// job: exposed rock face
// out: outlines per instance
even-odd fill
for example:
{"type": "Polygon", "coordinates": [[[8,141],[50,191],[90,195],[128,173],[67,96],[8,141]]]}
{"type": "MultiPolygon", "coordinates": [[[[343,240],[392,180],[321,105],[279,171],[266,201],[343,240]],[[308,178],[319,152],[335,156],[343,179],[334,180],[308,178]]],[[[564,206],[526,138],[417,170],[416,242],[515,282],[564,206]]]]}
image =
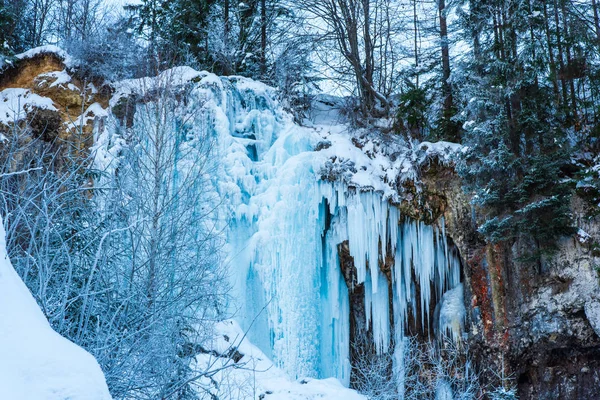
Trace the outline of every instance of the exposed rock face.
{"type": "Polygon", "coordinates": [[[340,257],[340,266],[348,289],[350,308],[350,339],[351,343],[350,350],[350,358],[352,367],[350,382],[353,387],[356,379],[356,372],[357,360],[365,354],[372,356],[376,353],[373,342],[372,328],[366,326],[366,312],[364,299],[365,295],[365,290],[364,283],[357,284],[356,269],[353,258],[351,257],[348,242],[349,241],[345,241],[338,245],[338,253],[340,257]]]}
{"type": "Polygon", "coordinates": [[[11,64],[0,70],[0,92],[10,92],[4,98],[5,106],[0,111],[5,114],[0,116],[0,132],[9,138],[17,132],[9,126],[18,121],[20,134],[31,138],[21,137],[21,140],[41,139],[43,143],[52,143],[54,147],[59,148],[64,156],[78,157],[84,156],[92,145],[94,124],[100,122],[99,117],[106,115],[104,110],[108,107],[109,91],[97,82],[89,81],[80,77],[75,69],[71,68],[61,54],[50,49],[46,51],[42,50],[20,56],[11,64]],[[37,102],[27,102],[25,98],[37,98],[37,102]],[[11,89],[20,89],[12,95],[11,89]],[[42,99],[44,106],[38,106],[42,99]]]}
{"type": "Polygon", "coordinates": [[[520,399],[598,399],[600,395],[600,292],[598,269],[600,260],[594,253],[594,245],[600,236],[600,222],[584,218],[584,204],[576,197],[572,206],[578,227],[582,229],[578,237],[564,238],[555,254],[538,262],[519,261],[536,245],[522,240],[511,245],[492,245],[484,242],[477,232],[468,197],[461,189],[459,179],[451,170],[434,167],[423,176],[428,191],[446,199],[447,206],[444,210],[447,232],[459,249],[462,256],[465,285],[465,301],[468,312],[468,330],[471,352],[482,370],[482,383],[498,384],[498,374],[502,373],[517,382],[520,399]]]}

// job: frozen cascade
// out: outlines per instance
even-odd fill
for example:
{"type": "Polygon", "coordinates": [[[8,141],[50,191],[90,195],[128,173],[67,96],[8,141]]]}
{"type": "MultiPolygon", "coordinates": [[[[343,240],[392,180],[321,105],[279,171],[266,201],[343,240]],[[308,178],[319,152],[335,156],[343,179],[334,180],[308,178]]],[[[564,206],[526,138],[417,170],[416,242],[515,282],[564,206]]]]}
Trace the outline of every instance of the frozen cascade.
{"type": "MultiPolygon", "coordinates": [[[[375,163],[353,144],[345,126],[332,123],[310,128],[298,126],[278,104],[273,89],[248,79],[239,77],[220,78],[207,73],[181,67],[181,84],[191,86],[186,106],[193,118],[187,118],[189,131],[202,130],[215,138],[215,167],[210,179],[221,205],[219,215],[226,237],[229,269],[233,289],[231,311],[251,341],[280,367],[294,377],[336,377],[348,386],[350,375],[350,314],[349,289],[341,272],[338,245],[347,240],[356,270],[356,285],[365,285],[365,309],[378,353],[388,351],[392,343],[401,343],[410,313],[424,328],[429,326],[432,316],[429,311],[445,292],[460,285],[460,260],[446,241],[443,219],[435,226],[403,217],[398,208],[389,201],[390,196],[375,179],[363,191],[340,181],[322,181],[320,171],[330,159],[350,160],[357,165],[375,163]],[[385,260],[394,260],[388,275],[379,267],[385,260]],[[317,144],[325,140],[331,145],[316,151],[317,144]]],[[[122,142],[115,130],[106,129],[97,138],[99,156],[108,160],[122,142]]],[[[122,83],[112,101],[112,105],[136,90],[134,81],[122,83]]],[[[361,179],[368,180],[368,170],[361,169],[361,179]]],[[[378,159],[378,167],[389,161],[378,159]]]]}
{"type": "Polygon", "coordinates": [[[236,267],[237,290],[245,300],[240,306],[243,327],[250,328],[249,337],[280,365],[296,376],[336,377],[348,385],[350,376],[348,289],[341,273],[337,245],[347,240],[356,269],[357,285],[364,284],[367,319],[371,325],[377,351],[386,352],[392,341],[389,304],[390,287],[394,297],[392,304],[395,316],[396,338],[403,335],[409,311],[424,310],[420,314],[421,327],[428,326],[432,298],[440,299],[445,291],[460,283],[460,263],[455,253],[449,252],[442,221],[441,228],[402,218],[397,207],[390,204],[380,193],[353,191],[343,184],[319,181],[318,169],[327,159],[313,150],[315,143],[306,139],[307,130],[297,128],[281,133],[282,126],[275,128],[277,138],[270,149],[251,164],[250,173],[258,184],[245,203],[240,204],[232,221],[229,241],[233,251],[232,265],[236,267]],[[378,266],[388,255],[388,250],[395,261],[392,286],[378,266]],[[417,300],[417,285],[420,289],[417,300]]]}
{"type": "Polygon", "coordinates": [[[351,190],[345,183],[320,181],[319,170],[335,150],[315,152],[316,144],[323,139],[315,130],[296,126],[277,106],[266,87],[238,77],[223,89],[224,116],[228,119],[218,124],[228,128],[219,133],[221,157],[226,161],[218,183],[229,182],[221,192],[229,198],[228,243],[237,304],[237,317],[253,342],[293,376],[336,377],[348,385],[350,377],[349,290],[340,269],[338,245],[347,240],[356,269],[357,285],[365,284],[365,304],[377,351],[387,352],[393,339],[402,337],[410,313],[419,310],[421,327],[429,325],[432,298],[441,299],[444,292],[460,284],[460,263],[446,242],[443,220],[438,227],[407,219],[380,192],[351,190]],[[388,255],[394,258],[391,286],[379,265],[388,255]],[[391,332],[390,312],[394,313],[396,332],[391,332]],[[390,310],[390,294],[393,298],[390,310]]]}

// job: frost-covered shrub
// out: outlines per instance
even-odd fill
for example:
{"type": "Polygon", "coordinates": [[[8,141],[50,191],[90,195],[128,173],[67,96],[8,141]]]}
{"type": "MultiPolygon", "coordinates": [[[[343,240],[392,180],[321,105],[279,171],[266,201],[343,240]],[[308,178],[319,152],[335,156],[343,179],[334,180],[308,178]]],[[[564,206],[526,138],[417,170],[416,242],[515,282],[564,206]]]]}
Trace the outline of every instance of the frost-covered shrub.
{"type": "MultiPolygon", "coordinates": [[[[351,386],[360,393],[366,395],[369,399],[386,400],[398,399],[398,384],[397,375],[393,372],[394,354],[392,349],[380,354],[377,353],[374,348],[368,348],[354,345],[354,364],[352,370],[351,386]]],[[[359,340],[358,343],[365,343],[365,340],[359,340]]]]}
{"type": "Polygon", "coordinates": [[[90,77],[100,77],[108,81],[116,81],[137,76],[146,72],[142,66],[147,66],[147,62],[142,62],[146,54],[141,45],[125,30],[118,26],[114,27],[84,40],[69,40],[64,43],[65,50],[73,57],[80,61],[80,72],[90,77]]]}
{"type": "Polygon", "coordinates": [[[404,384],[406,400],[438,399],[443,400],[448,398],[466,400],[477,399],[481,389],[478,375],[469,358],[467,347],[463,345],[459,346],[447,339],[441,346],[437,346],[433,343],[420,343],[415,339],[405,340],[405,379],[404,384]]]}
{"type": "Polygon", "coordinates": [[[449,341],[444,342],[442,346],[432,343],[423,343],[414,337],[406,337],[401,345],[394,350],[380,354],[368,350],[354,351],[359,355],[353,366],[353,375],[352,386],[370,399],[381,400],[402,398],[406,400],[451,400],[455,399],[466,400],[477,400],[482,392],[478,375],[469,359],[467,348],[463,346],[458,346],[449,341]]]}

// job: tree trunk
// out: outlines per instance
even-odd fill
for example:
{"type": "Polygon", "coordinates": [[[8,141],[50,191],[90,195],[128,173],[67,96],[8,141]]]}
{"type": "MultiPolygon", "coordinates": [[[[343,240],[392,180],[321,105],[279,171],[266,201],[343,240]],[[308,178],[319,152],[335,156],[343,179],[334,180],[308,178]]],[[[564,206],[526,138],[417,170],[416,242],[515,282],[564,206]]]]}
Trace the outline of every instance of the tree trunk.
{"type": "Polygon", "coordinates": [[[365,58],[365,68],[363,78],[365,81],[367,101],[370,110],[373,110],[375,106],[374,86],[374,82],[373,78],[374,74],[374,50],[371,36],[370,13],[370,0],[362,0],[363,7],[362,8],[364,21],[363,24],[363,34],[365,58]]]}
{"type": "Polygon", "coordinates": [[[565,69],[563,50],[561,39],[560,26],[558,6],[557,0],[554,0],[554,12],[555,28],[555,32],[557,43],[558,55],[560,71],[560,77],[562,93],[563,102],[563,106],[565,109],[567,117],[569,116],[568,107],[568,96],[566,83],[564,75],[565,69]]]}
{"type": "Polygon", "coordinates": [[[227,46],[229,40],[230,30],[230,19],[229,15],[230,11],[230,4],[229,0],[224,0],[224,38],[225,46],[227,46]]]}
{"type": "Polygon", "coordinates": [[[563,0],[562,3],[562,10],[563,24],[565,43],[565,49],[567,61],[567,68],[569,72],[569,76],[566,77],[569,81],[571,102],[572,112],[576,130],[577,130],[578,126],[578,120],[577,103],[575,85],[573,73],[571,69],[573,66],[573,62],[571,52],[571,46],[569,42],[569,29],[565,1],[563,0]]]}
{"type": "Polygon", "coordinates": [[[597,43],[600,47],[600,20],[598,11],[597,2],[596,0],[591,0],[592,4],[593,11],[594,17],[594,23],[596,34],[597,39],[597,43]]]}
{"type": "Polygon", "coordinates": [[[261,78],[264,79],[266,78],[267,69],[266,58],[267,36],[267,21],[266,4],[266,0],[261,0],[261,37],[260,60],[260,70],[261,78]]]}
{"type": "Polygon", "coordinates": [[[449,82],[451,71],[450,66],[449,49],[448,36],[445,0],[439,0],[439,9],[440,31],[441,46],[442,68],[442,92],[444,97],[443,108],[443,119],[450,119],[452,116],[453,100],[451,86],[449,82]]]}
{"type": "Polygon", "coordinates": [[[415,87],[418,88],[419,86],[419,74],[418,70],[419,66],[418,43],[418,22],[416,4],[416,0],[413,0],[413,18],[414,40],[414,48],[415,70],[415,87]]]}
{"type": "Polygon", "coordinates": [[[544,2],[544,21],[547,44],[548,48],[549,64],[551,74],[551,78],[553,87],[553,91],[555,95],[555,101],[557,106],[560,106],[560,96],[559,92],[557,72],[556,67],[556,63],[554,57],[554,51],[551,40],[551,35],[550,30],[548,13],[547,8],[547,4],[548,3],[544,2]]]}
{"type": "MultiPolygon", "coordinates": [[[[224,0],[223,11],[224,24],[223,28],[224,30],[224,37],[223,39],[225,52],[225,56],[223,62],[223,69],[222,73],[225,75],[231,75],[231,67],[232,63],[229,56],[227,51],[230,47],[230,34],[231,30],[230,15],[230,0],[224,0]]],[[[207,34],[206,43],[206,47],[208,50],[208,36],[207,34]]]]}
{"type": "MultiPolygon", "coordinates": [[[[533,15],[531,3],[531,0],[529,0],[527,6],[528,4],[528,13],[530,20],[529,27],[532,52],[531,55],[534,65],[537,63],[537,58],[535,42],[535,38],[533,22],[533,15]]],[[[538,89],[539,87],[539,83],[537,71],[536,70],[535,77],[535,88],[538,89]]]]}

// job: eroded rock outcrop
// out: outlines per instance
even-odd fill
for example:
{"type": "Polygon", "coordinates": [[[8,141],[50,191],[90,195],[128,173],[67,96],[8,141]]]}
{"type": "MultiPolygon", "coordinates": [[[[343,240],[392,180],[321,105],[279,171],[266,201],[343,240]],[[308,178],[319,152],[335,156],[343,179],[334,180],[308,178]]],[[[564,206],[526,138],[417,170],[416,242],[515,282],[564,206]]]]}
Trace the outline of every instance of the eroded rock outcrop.
{"type": "Polygon", "coordinates": [[[102,82],[79,75],[76,61],[72,60],[65,52],[53,46],[46,46],[23,53],[1,66],[0,72],[0,133],[7,137],[19,136],[20,141],[39,141],[50,144],[56,149],[60,149],[63,156],[80,157],[84,156],[92,145],[94,124],[102,121],[101,117],[106,116],[110,91],[102,82]]]}
{"type": "Polygon", "coordinates": [[[451,169],[435,166],[424,174],[424,183],[427,190],[446,200],[447,207],[443,211],[448,234],[459,249],[462,257],[465,286],[465,301],[468,312],[468,334],[471,352],[482,370],[482,383],[496,385],[502,375],[515,381],[521,399],[596,399],[600,394],[600,286],[597,266],[600,260],[593,250],[600,233],[600,221],[586,217],[584,202],[578,198],[573,199],[572,208],[580,235],[561,239],[556,252],[539,260],[524,261],[536,244],[521,240],[511,245],[486,243],[478,234],[476,228],[476,216],[471,209],[468,196],[462,191],[459,179],[451,169]]]}

